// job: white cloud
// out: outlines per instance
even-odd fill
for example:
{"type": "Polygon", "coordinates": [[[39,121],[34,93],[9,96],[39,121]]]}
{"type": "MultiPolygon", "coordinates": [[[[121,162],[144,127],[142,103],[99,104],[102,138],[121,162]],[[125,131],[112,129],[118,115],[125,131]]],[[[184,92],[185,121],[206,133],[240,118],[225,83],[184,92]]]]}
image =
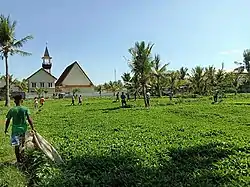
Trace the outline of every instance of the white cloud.
{"type": "Polygon", "coordinates": [[[223,51],[219,53],[221,55],[225,55],[236,54],[240,54],[244,51],[238,49],[235,49],[231,50],[223,51]]]}

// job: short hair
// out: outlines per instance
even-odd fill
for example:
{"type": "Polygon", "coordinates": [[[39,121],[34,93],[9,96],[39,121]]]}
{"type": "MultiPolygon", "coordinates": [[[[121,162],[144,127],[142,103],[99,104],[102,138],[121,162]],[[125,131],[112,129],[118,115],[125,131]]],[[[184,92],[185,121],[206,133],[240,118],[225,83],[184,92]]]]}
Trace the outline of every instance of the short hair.
{"type": "Polygon", "coordinates": [[[13,97],[15,101],[21,101],[23,99],[22,96],[23,95],[16,95],[13,97]]]}

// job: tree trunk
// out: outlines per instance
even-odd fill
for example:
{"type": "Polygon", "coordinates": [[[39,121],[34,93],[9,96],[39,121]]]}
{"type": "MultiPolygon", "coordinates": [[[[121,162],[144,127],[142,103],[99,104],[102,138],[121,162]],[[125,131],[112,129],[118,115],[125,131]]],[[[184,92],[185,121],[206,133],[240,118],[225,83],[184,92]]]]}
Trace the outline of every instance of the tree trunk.
{"type": "Polygon", "coordinates": [[[5,102],[5,106],[8,106],[9,108],[10,104],[10,92],[9,79],[9,75],[8,60],[8,55],[6,54],[3,56],[5,57],[5,61],[6,75],[5,82],[6,80],[6,95],[5,102]]]}
{"type": "Polygon", "coordinates": [[[161,92],[160,83],[160,77],[157,77],[157,82],[158,96],[161,97],[162,96],[161,92]]]}
{"type": "Polygon", "coordinates": [[[145,106],[146,108],[147,106],[146,94],[145,85],[143,85],[143,89],[142,92],[143,90],[143,95],[145,106]]]}

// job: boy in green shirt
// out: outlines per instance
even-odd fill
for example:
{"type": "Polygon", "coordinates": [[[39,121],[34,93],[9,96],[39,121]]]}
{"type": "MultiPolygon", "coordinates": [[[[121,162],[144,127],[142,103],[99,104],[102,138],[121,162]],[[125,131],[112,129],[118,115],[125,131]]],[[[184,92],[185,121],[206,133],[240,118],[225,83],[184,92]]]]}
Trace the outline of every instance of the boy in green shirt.
{"type": "Polygon", "coordinates": [[[14,97],[14,101],[16,105],[16,106],[10,109],[7,114],[6,118],[7,118],[5,126],[5,134],[6,134],[11,120],[12,118],[12,124],[11,143],[13,147],[14,145],[15,149],[15,153],[17,161],[17,162],[21,162],[22,160],[22,156],[20,152],[21,148],[24,144],[25,138],[25,134],[27,130],[27,120],[26,122],[27,119],[33,131],[34,129],[32,119],[30,118],[30,114],[29,110],[25,107],[21,106],[23,100],[21,95],[18,95],[14,97]]]}

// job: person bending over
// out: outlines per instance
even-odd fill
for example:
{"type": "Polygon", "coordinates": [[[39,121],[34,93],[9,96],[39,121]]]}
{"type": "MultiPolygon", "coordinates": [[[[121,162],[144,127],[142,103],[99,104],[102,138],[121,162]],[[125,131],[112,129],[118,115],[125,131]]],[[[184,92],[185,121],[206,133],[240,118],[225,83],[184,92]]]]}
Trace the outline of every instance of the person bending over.
{"type": "Polygon", "coordinates": [[[22,162],[23,156],[21,152],[21,149],[24,145],[25,138],[25,134],[27,130],[27,120],[30,125],[32,130],[34,131],[34,126],[31,118],[30,115],[29,109],[21,105],[23,101],[22,96],[20,95],[18,95],[14,97],[14,101],[16,105],[16,106],[10,109],[7,114],[6,117],[7,118],[5,126],[5,135],[8,131],[8,128],[10,124],[11,118],[12,120],[12,126],[11,141],[11,145],[14,146],[16,158],[18,163],[22,162]]]}

